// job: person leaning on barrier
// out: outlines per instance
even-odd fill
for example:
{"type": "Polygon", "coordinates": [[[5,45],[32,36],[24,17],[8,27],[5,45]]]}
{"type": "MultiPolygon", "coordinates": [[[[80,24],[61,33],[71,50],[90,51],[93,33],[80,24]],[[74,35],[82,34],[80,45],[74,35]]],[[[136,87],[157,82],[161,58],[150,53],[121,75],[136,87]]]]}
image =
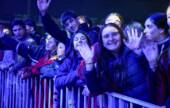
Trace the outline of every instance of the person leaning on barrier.
{"type": "Polygon", "coordinates": [[[93,51],[87,46],[81,47],[79,48],[79,52],[85,61],[86,67],[85,77],[87,86],[92,94],[96,95],[99,94],[110,91],[111,92],[117,92],[139,99],[150,102],[152,100],[150,96],[149,91],[147,80],[146,81],[148,71],[150,71],[149,69],[145,70],[139,62],[138,58],[136,58],[135,54],[124,45],[123,40],[124,35],[123,32],[120,27],[115,24],[105,24],[100,33],[99,43],[94,46],[94,51],[93,51]],[[100,48],[97,57],[99,56],[95,62],[94,60],[95,55],[96,57],[95,51],[95,47],[100,48]]]}
{"type": "Polygon", "coordinates": [[[84,81],[83,73],[84,69],[83,65],[82,61],[83,62],[81,57],[78,51],[79,46],[86,44],[90,46],[90,40],[88,38],[87,33],[81,30],[78,30],[74,35],[73,39],[71,39],[71,41],[69,49],[67,55],[66,53],[66,58],[61,66],[59,67],[58,72],[61,75],[56,75],[55,78],[55,87],[57,88],[61,88],[79,86],[83,86],[85,84],[84,81]]]}
{"type": "MultiPolygon", "coordinates": [[[[60,89],[63,89],[68,88],[69,91],[73,92],[72,89],[73,87],[75,91],[78,88],[80,88],[81,91],[83,88],[83,94],[85,95],[89,95],[87,86],[86,86],[84,74],[85,66],[84,62],[78,51],[80,46],[88,45],[90,48],[90,41],[86,32],[82,30],[78,30],[73,36],[74,37],[70,40],[71,42],[69,46],[68,51],[66,54],[66,57],[62,64],[60,66],[57,72],[58,74],[55,75],[54,82],[56,90],[57,91],[59,92],[60,89]]],[[[72,94],[75,96],[71,97],[67,97],[69,98],[67,99],[71,101],[71,103],[74,102],[74,106],[75,105],[77,101],[76,100],[77,93],[75,92],[72,94]]]]}
{"type": "Polygon", "coordinates": [[[146,19],[145,24],[144,32],[146,40],[148,40],[148,42],[145,42],[142,49],[143,53],[145,56],[147,60],[149,65],[153,72],[152,72],[150,77],[150,81],[153,82],[153,85],[149,86],[152,88],[152,92],[154,97],[154,101],[158,104],[160,105],[165,104],[168,94],[168,78],[167,69],[165,72],[164,68],[165,70],[168,66],[165,62],[164,65],[161,66],[162,62],[163,59],[163,62],[165,58],[161,55],[166,55],[168,54],[167,51],[169,49],[170,43],[168,30],[169,28],[167,22],[166,14],[164,13],[155,13],[151,15],[146,19]]]}
{"type": "MultiPolygon", "coordinates": [[[[54,61],[58,61],[59,64],[61,64],[63,59],[64,59],[64,51],[63,53],[58,51],[59,50],[61,50],[61,45],[65,50],[65,48],[62,43],[58,44],[58,41],[57,41],[52,37],[49,38],[46,43],[46,47],[45,49],[40,46],[40,47],[33,45],[29,45],[22,42],[19,42],[9,37],[1,37],[0,40],[0,49],[2,49],[7,50],[5,49],[13,50],[23,57],[26,58],[27,58],[32,62],[35,64],[30,67],[25,68],[27,71],[27,69],[33,73],[31,74],[39,75],[39,74],[44,77],[53,77],[53,76],[56,72],[56,68],[57,70],[59,66],[56,66],[56,64],[53,66],[51,65],[52,66],[51,70],[52,68],[51,72],[55,72],[50,74],[46,71],[43,70],[46,70],[50,69],[50,66],[48,67],[49,64],[56,63],[56,62],[54,61]],[[45,66],[47,66],[46,69],[45,68],[45,66]],[[10,43],[10,44],[7,43],[11,42],[10,43]],[[59,45],[60,45],[60,46],[56,46],[59,45]],[[40,68],[40,72],[39,70],[40,68]],[[52,71],[53,70],[55,71],[52,71]]],[[[23,70],[24,72],[24,69],[23,70]]]]}
{"type": "MultiPolygon", "coordinates": [[[[19,42],[23,42],[22,43],[30,45],[31,44],[35,44],[35,41],[26,33],[26,29],[24,21],[19,19],[15,19],[11,22],[12,32],[12,38],[19,42]]],[[[19,70],[23,67],[29,65],[30,62],[29,62],[27,58],[24,58],[17,54],[16,55],[15,54],[15,52],[14,52],[10,53],[16,56],[14,56],[13,56],[15,60],[12,66],[9,67],[8,70],[9,73],[17,73],[18,71],[19,70]]]]}
{"type": "Polygon", "coordinates": [[[31,37],[32,38],[34,39],[37,45],[44,45],[45,47],[45,37],[44,37],[37,32],[37,28],[36,24],[33,20],[29,19],[27,19],[24,21],[26,28],[27,35],[28,33],[31,37]]]}

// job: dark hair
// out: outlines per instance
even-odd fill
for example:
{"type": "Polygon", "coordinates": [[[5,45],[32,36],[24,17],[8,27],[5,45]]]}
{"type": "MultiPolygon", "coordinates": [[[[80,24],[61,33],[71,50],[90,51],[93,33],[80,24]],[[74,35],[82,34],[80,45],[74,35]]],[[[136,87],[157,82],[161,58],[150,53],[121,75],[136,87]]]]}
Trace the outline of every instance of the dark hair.
{"type": "Polygon", "coordinates": [[[90,28],[91,27],[93,26],[92,20],[88,17],[85,16],[85,19],[86,21],[90,28]]]}
{"type": "Polygon", "coordinates": [[[84,20],[84,22],[90,29],[93,25],[92,21],[89,17],[81,15],[77,17],[78,20],[81,26],[81,24],[84,24],[79,21],[80,19],[84,20]]]}
{"type": "Polygon", "coordinates": [[[17,25],[18,25],[25,29],[25,24],[23,20],[17,19],[15,20],[13,20],[11,24],[11,26],[12,28],[17,25]]]}
{"type": "Polygon", "coordinates": [[[170,2],[169,1],[167,9],[170,5],[170,2]]]}
{"type": "Polygon", "coordinates": [[[56,46],[59,42],[59,41],[55,39],[55,38],[50,35],[46,33],[46,35],[47,35],[45,39],[46,41],[52,38],[53,40],[54,38],[54,40],[56,44],[56,46]]]}
{"type": "Polygon", "coordinates": [[[154,13],[156,14],[152,14],[152,15],[148,17],[158,28],[164,29],[165,36],[166,35],[168,35],[168,31],[169,27],[167,23],[167,18],[165,13],[154,13]]]}
{"type": "Polygon", "coordinates": [[[128,27],[137,29],[139,32],[143,32],[144,28],[142,24],[140,22],[136,21],[132,21],[132,22],[126,25],[125,29],[129,28],[128,27]]]}
{"type": "Polygon", "coordinates": [[[77,16],[76,13],[73,11],[66,11],[62,13],[60,17],[60,22],[62,26],[64,26],[66,21],[71,18],[75,18],[76,20],[77,16]]]}
{"type": "Polygon", "coordinates": [[[82,30],[79,30],[75,32],[71,38],[70,43],[70,44],[66,53],[66,57],[69,57],[74,59],[74,57],[75,57],[77,53],[74,49],[74,45],[73,44],[74,38],[77,33],[81,33],[84,34],[87,40],[87,44],[90,46],[91,45],[90,40],[87,33],[86,32],[82,30]]]}
{"type": "MultiPolygon", "coordinates": [[[[115,57],[114,65],[113,63],[107,63],[110,61],[110,58],[114,58],[112,52],[108,50],[105,48],[104,48],[102,40],[102,33],[105,28],[109,26],[113,27],[117,29],[121,37],[122,43],[121,47],[120,48],[121,54],[124,50],[124,46],[123,41],[124,35],[123,31],[118,25],[111,23],[108,24],[106,24],[101,28],[100,32],[99,41],[99,48],[101,48],[100,55],[101,55],[100,58],[97,58],[97,63],[98,69],[97,67],[99,74],[98,72],[99,76],[99,77],[106,76],[106,77],[111,79],[115,82],[117,83],[121,81],[122,82],[123,82],[123,81],[125,77],[125,72],[123,71],[120,72],[119,69],[121,69],[124,64],[123,63],[123,59],[125,58],[119,57],[115,57]],[[110,70],[107,68],[105,67],[108,67],[112,69],[113,70],[115,70],[114,73],[109,73],[110,70]],[[109,64],[109,66],[107,65],[109,64]],[[103,73],[104,72],[106,73],[103,73]]],[[[119,83],[122,84],[123,84],[123,83],[119,83]]]]}
{"type": "Polygon", "coordinates": [[[23,22],[25,22],[25,25],[30,25],[28,26],[34,27],[35,30],[36,26],[36,25],[34,21],[30,19],[27,19],[23,22]]]}

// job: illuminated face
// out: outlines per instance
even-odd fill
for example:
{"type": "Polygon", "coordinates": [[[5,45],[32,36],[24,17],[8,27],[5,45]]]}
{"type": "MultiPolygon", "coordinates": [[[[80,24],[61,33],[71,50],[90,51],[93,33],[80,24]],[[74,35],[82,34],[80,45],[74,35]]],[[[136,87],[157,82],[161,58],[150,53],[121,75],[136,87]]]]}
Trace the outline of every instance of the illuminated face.
{"type": "Polygon", "coordinates": [[[55,39],[52,37],[50,37],[50,38],[46,40],[46,50],[49,51],[55,50],[57,47],[55,39]]]}
{"type": "Polygon", "coordinates": [[[117,29],[115,27],[111,26],[107,26],[103,29],[102,34],[102,38],[103,46],[107,49],[114,52],[115,51],[119,50],[120,47],[122,42],[121,41],[121,36],[117,29]]]}
{"type": "Polygon", "coordinates": [[[64,44],[60,42],[59,44],[58,42],[57,51],[57,56],[60,57],[64,56],[65,54],[65,45],[64,44]]]}
{"type": "Polygon", "coordinates": [[[85,35],[81,33],[76,33],[78,34],[75,34],[73,41],[73,45],[75,50],[78,50],[78,47],[84,44],[87,44],[87,39],[85,35]]]}
{"type": "Polygon", "coordinates": [[[25,30],[22,26],[18,25],[14,25],[12,29],[14,36],[18,39],[19,39],[23,38],[25,34],[25,30]]]}
{"type": "Polygon", "coordinates": [[[145,22],[145,27],[144,31],[146,38],[147,39],[152,41],[156,41],[160,39],[159,38],[161,34],[160,35],[161,32],[159,28],[150,20],[152,19],[147,19],[145,22]]]}
{"type": "Polygon", "coordinates": [[[64,26],[66,30],[72,33],[76,32],[78,29],[78,25],[79,27],[78,21],[74,18],[70,18],[65,22],[64,26]]]}
{"type": "Polygon", "coordinates": [[[167,22],[170,28],[170,5],[167,9],[166,13],[167,17],[167,22]]]}
{"type": "Polygon", "coordinates": [[[112,23],[113,23],[119,26],[120,28],[122,24],[120,17],[118,15],[114,14],[110,14],[105,20],[105,24],[112,23]]]}

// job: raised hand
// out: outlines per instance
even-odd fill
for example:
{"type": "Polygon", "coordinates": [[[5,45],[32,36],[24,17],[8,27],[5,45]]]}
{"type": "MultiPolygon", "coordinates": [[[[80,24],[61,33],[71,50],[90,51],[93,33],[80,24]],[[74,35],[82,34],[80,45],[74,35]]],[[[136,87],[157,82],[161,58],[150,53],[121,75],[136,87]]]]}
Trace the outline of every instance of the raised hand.
{"type": "Polygon", "coordinates": [[[80,54],[87,64],[88,63],[93,63],[94,53],[93,49],[89,48],[91,47],[86,44],[88,43],[82,43],[78,48],[78,50],[80,54]]]}
{"type": "Polygon", "coordinates": [[[37,6],[41,14],[41,15],[45,15],[45,14],[47,11],[51,2],[51,0],[37,0],[37,6]]]}
{"type": "Polygon", "coordinates": [[[157,65],[157,61],[159,54],[158,47],[157,43],[151,42],[145,42],[145,44],[142,48],[142,50],[149,64],[151,69],[154,70],[155,70],[155,68],[157,65]]]}
{"type": "Polygon", "coordinates": [[[143,33],[139,33],[137,29],[133,28],[128,28],[130,29],[126,30],[126,33],[128,38],[127,42],[125,39],[124,41],[125,45],[130,49],[133,50],[137,49],[141,46],[140,45],[143,35],[143,33]]]}

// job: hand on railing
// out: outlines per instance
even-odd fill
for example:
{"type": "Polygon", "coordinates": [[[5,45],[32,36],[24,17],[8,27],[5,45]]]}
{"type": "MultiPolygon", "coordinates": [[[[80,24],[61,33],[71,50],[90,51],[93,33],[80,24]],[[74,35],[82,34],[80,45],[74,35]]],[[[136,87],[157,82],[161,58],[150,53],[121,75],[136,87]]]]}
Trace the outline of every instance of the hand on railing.
{"type": "Polygon", "coordinates": [[[85,81],[80,79],[76,81],[76,86],[81,87],[85,84],[85,81]]]}
{"type": "Polygon", "coordinates": [[[0,64],[0,70],[5,70],[7,67],[7,65],[2,62],[0,64]]]}
{"type": "Polygon", "coordinates": [[[0,65],[0,71],[5,71],[5,72],[10,70],[11,68],[12,66],[13,68],[14,63],[8,64],[7,64],[3,62],[1,62],[0,65]]]}
{"type": "Polygon", "coordinates": [[[84,86],[84,88],[82,92],[83,95],[85,96],[89,96],[90,94],[90,92],[87,86],[84,86]]]}
{"type": "Polygon", "coordinates": [[[22,79],[26,79],[32,76],[31,67],[25,67],[19,70],[18,71],[18,76],[22,79]]]}

